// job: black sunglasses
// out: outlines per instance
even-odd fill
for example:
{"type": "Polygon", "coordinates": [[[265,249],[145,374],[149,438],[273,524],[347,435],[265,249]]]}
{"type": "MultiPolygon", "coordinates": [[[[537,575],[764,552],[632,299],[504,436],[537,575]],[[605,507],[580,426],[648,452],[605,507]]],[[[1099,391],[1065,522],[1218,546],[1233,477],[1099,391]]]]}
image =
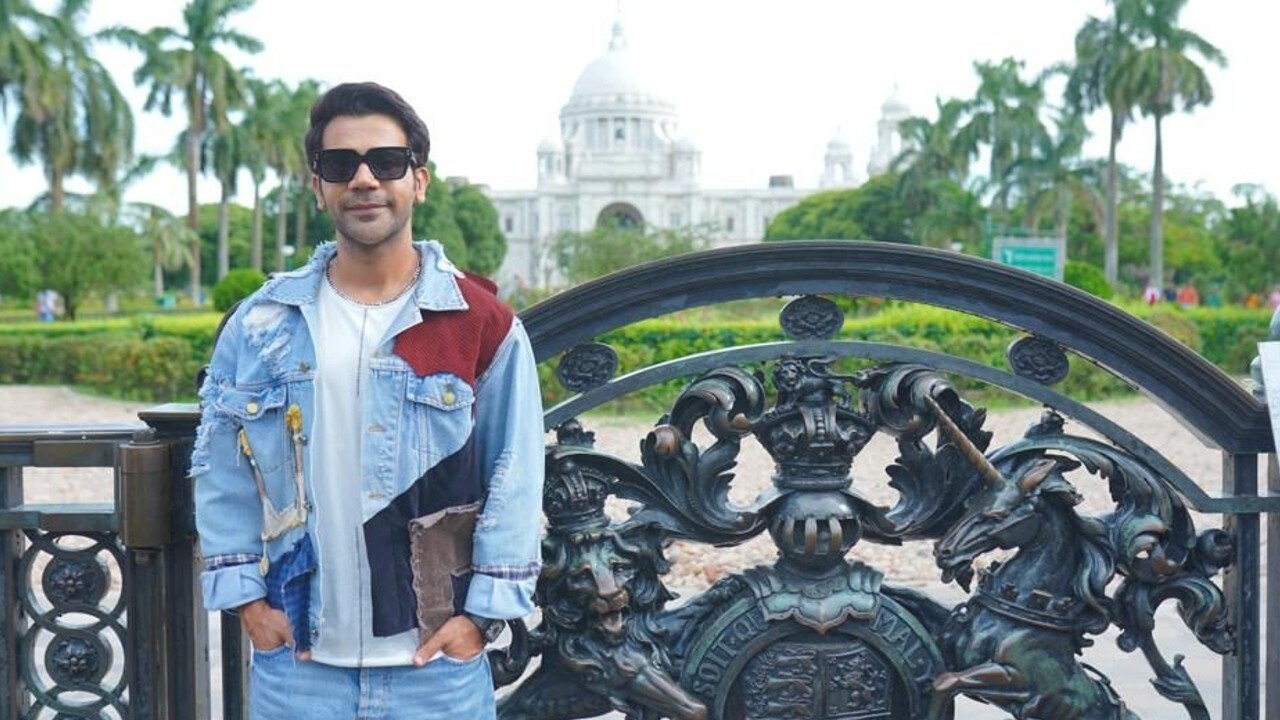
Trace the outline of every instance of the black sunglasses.
{"type": "Polygon", "coordinates": [[[312,158],[312,170],[327,183],[347,183],[356,175],[361,163],[367,164],[374,177],[382,181],[402,179],[414,161],[413,149],[407,147],[375,147],[362,154],[350,149],[330,149],[317,151],[312,158]]]}

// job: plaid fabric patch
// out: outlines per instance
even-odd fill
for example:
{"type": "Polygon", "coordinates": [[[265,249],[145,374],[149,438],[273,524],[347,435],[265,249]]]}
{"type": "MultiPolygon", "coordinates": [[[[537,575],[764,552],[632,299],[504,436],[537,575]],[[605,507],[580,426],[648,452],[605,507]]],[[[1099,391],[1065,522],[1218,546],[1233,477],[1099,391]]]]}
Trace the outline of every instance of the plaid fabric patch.
{"type": "Polygon", "coordinates": [[[541,563],[536,562],[521,566],[499,565],[474,565],[472,571],[500,579],[509,580],[524,580],[536,578],[539,574],[541,567],[541,563]]]}
{"type": "Polygon", "coordinates": [[[211,571],[231,566],[251,563],[256,565],[260,561],[261,555],[256,554],[229,554],[210,557],[205,559],[205,569],[211,571]]]}
{"type": "Polygon", "coordinates": [[[304,536],[297,544],[272,564],[265,578],[267,589],[267,601],[270,606],[284,612],[292,625],[296,652],[311,648],[311,630],[309,622],[310,588],[310,576],[317,566],[316,558],[309,534],[304,536]]]}

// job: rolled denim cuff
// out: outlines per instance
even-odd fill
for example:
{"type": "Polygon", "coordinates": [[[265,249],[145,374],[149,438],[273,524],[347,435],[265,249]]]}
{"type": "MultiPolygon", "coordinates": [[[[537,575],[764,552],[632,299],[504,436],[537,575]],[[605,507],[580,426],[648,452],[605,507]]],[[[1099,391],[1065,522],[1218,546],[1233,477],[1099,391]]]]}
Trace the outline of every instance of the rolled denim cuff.
{"type": "Polygon", "coordinates": [[[258,563],[252,562],[226,566],[202,572],[201,581],[204,604],[207,610],[221,610],[237,608],[252,601],[266,597],[267,593],[266,585],[260,571],[258,563]]]}
{"type": "Polygon", "coordinates": [[[465,604],[465,612],[485,618],[500,619],[516,619],[525,617],[534,610],[533,595],[536,584],[536,576],[518,580],[499,578],[480,572],[475,572],[471,579],[465,604]]]}

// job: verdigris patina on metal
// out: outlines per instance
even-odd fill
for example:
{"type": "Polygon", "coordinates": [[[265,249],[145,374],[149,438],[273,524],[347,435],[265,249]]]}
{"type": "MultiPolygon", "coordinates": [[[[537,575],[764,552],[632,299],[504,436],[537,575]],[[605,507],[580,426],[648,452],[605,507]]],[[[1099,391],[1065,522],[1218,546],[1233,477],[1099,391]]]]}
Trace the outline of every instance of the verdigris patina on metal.
{"type": "MultiPolygon", "coordinates": [[[[1205,645],[1221,654],[1232,648],[1222,592],[1209,580],[1234,555],[1229,536],[1215,529],[1197,536],[1185,505],[1147,465],[1115,446],[1064,433],[1062,417],[1050,410],[1022,439],[992,450],[983,410],[970,407],[947,379],[921,364],[889,363],[842,374],[832,356],[783,354],[762,370],[727,366],[704,373],[688,386],[641,444],[639,464],[594,450],[593,437],[576,419],[564,422],[547,454],[545,567],[537,589],[543,622],[498,659],[507,670],[498,680],[512,682],[533,655],[541,665],[499,704],[502,718],[586,718],[616,709],[630,718],[830,718],[947,720],[959,694],[999,706],[1016,718],[1133,719],[1103,675],[1078,661],[1078,652],[1112,624],[1122,629],[1121,648],[1141,651],[1154,670],[1156,689],[1197,719],[1208,717],[1195,685],[1178,661],[1166,662],[1152,640],[1154,610],[1164,599],[1178,599],[1183,618],[1205,645]],[[677,607],[661,579],[670,567],[662,550],[673,539],[725,546],[738,544],[767,532],[778,549],[778,561],[722,578],[704,593],[677,607]],[[947,608],[849,555],[863,541],[888,545],[931,540],[943,580],[973,591],[966,602],[947,608]],[[900,457],[884,471],[901,498],[891,509],[872,504],[855,489],[850,470],[856,455],[877,432],[895,437],[900,457]],[[759,441],[775,462],[771,488],[745,507],[733,505],[728,493],[742,441],[759,441]],[[1074,511],[1080,497],[1065,475],[1078,467],[1107,479],[1116,511],[1098,518],[1074,511]],[[612,522],[604,509],[609,496],[633,502],[629,519],[612,522]],[[980,570],[974,587],[974,560],[999,547],[1015,554],[980,570]],[[699,423],[713,440],[702,448],[691,439],[699,423]]],[[[809,296],[783,311],[783,328],[798,340],[826,340],[839,331],[842,318],[834,302],[809,296]]]]}

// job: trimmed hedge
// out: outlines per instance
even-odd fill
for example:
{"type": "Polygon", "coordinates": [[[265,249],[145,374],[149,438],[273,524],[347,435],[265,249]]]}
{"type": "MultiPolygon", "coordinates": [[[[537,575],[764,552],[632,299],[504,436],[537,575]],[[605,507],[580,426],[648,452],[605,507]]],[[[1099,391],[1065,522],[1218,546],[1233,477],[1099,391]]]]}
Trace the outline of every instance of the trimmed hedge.
{"type": "MultiPolygon", "coordinates": [[[[888,302],[884,310],[871,316],[847,318],[839,339],[860,340],[902,345],[964,357],[992,367],[1007,369],[1005,350],[1022,332],[982,318],[942,308],[888,302]]],[[[1186,309],[1165,305],[1156,306],[1134,305],[1123,309],[1151,323],[1232,375],[1243,375],[1256,351],[1256,342],[1267,337],[1270,311],[1239,308],[1202,308],[1186,309]]],[[[666,318],[643,321],[606,334],[597,339],[614,347],[619,356],[619,375],[660,362],[721,347],[785,340],[780,328],[773,321],[704,323],[695,326],[666,318]]],[[[1133,391],[1127,383],[1083,358],[1069,353],[1072,371],[1056,390],[1079,400],[1092,400],[1123,396],[1133,391]]],[[[686,383],[682,380],[664,383],[610,404],[609,409],[621,412],[652,412],[666,408],[686,383]]],[[[553,373],[559,357],[544,362],[539,369],[545,404],[549,407],[572,395],[560,387],[553,373]]],[[[1003,394],[973,380],[953,378],[966,397],[981,403],[998,402],[1003,394]]],[[[866,365],[851,359],[842,363],[845,371],[866,365]]]]}
{"type": "Polygon", "coordinates": [[[192,397],[194,393],[194,372],[191,366],[189,346],[175,337],[144,340],[124,337],[67,335],[50,338],[0,335],[0,384],[63,384],[82,385],[115,397],[160,402],[192,397]]]}
{"type": "MultiPolygon", "coordinates": [[[[193,375],[210,357],[219,313],[142,316],[54,324],[30,323],[0,325],[0,383],[78,383],[110,395],[157,401],[194,398],[193,375]]],[[[1005,368],[1005,348],[1020,332],[974,316],[939,308],[886,301],[879,313],[847,319],[840,338],[899,344],[956,355],[998,368],[1005,368]]],[[[667,317],[640,322],[599,337],[619,352],[621,374],[667,360],[730,346],[777,341],[785,339],[775,320],[714,320],[695,317],[667,317]]],[[[1256,342],[1267,337],[1271,312],[1232,307],[1183,309],[1164,304],[1152,307],[1135,305],[1123,308],[1157,326],[1230,374],[1243,375],[1256,351],[1256,342]]],[[[1100,399],[1130,392],[1127,385],[1079,357],[1072,357],[1072,372],[1057,390],[1079,399],[1100,399]]],[[[668,406],[685,382],[674,381],[636,394],[612,407],[616,410],[650,412],[668,406]]],[[[539,366],[545,405],[549,406],[569,396],[554,378],[555,357],[539,366]]],[[[993,399],[977,382],[959,381],[963,390],[981,403],[993,399]]],[[[861,364],[848,361],[846,370],[861,364]]]]}

